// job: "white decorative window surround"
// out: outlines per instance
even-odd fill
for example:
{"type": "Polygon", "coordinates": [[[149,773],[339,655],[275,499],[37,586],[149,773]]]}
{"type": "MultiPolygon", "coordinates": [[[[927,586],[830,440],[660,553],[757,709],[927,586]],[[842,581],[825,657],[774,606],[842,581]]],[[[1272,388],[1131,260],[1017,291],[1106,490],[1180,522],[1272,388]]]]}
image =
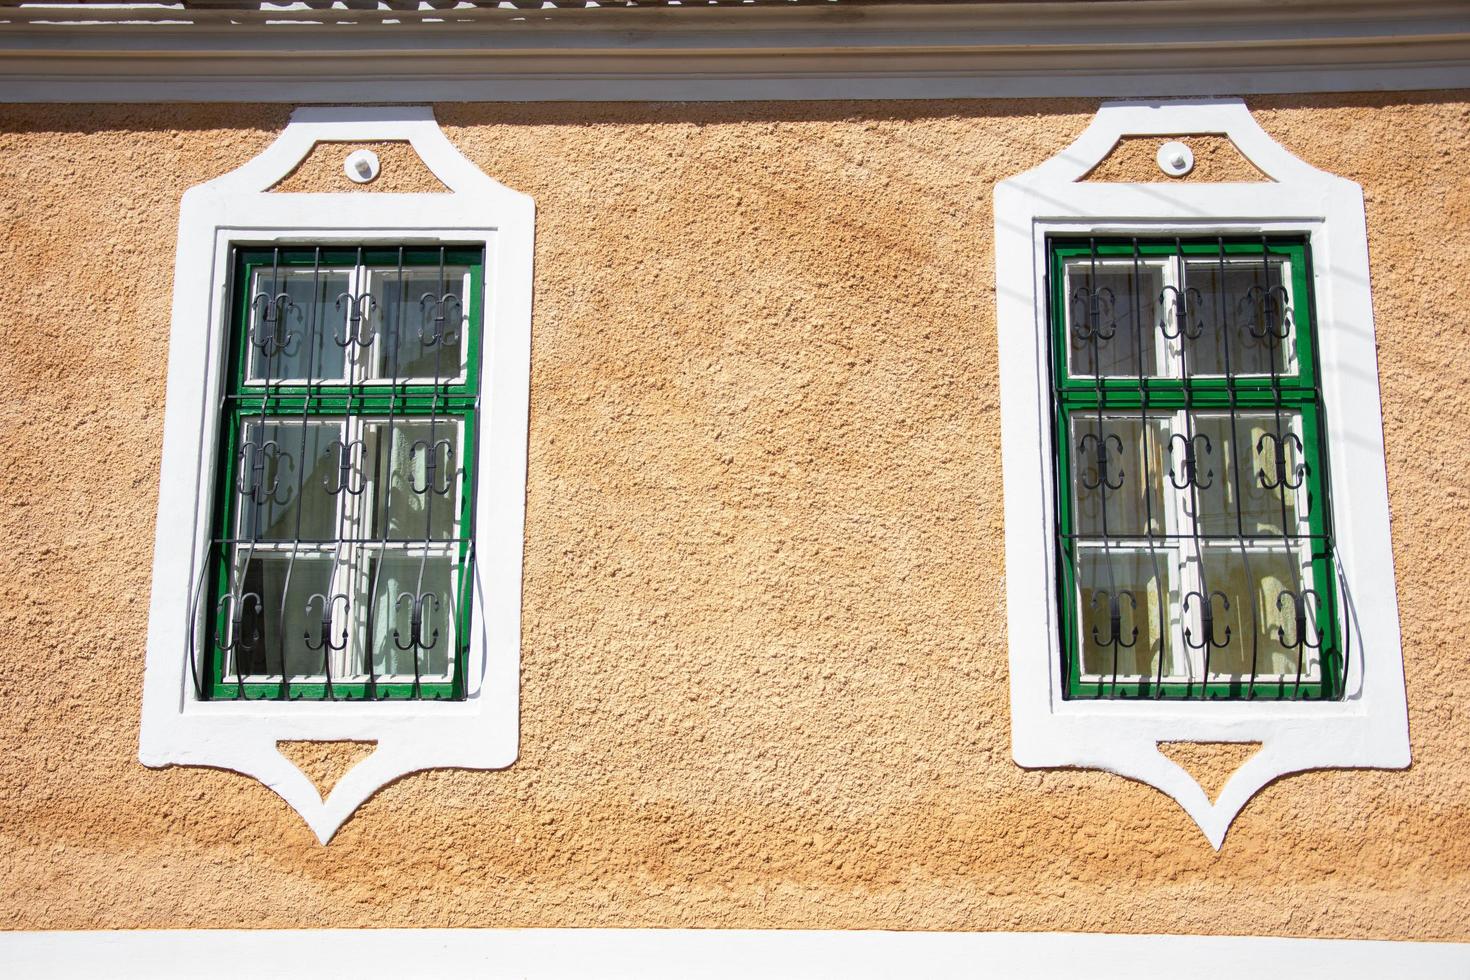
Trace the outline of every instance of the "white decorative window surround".
{"type": "Polygon", "coordinates": [[[227,175],[188,190],[182,201],[174,290],[160,491],[139,757],[147,766],[194,765],[232,769],[261,780],[295,809],[324,844],[364,800],[386,783],[409,772],[436,767],[492,769],[511,765],[518,752],[520,599],[528,406],[534,204],[529,197],[504,187],[481,172],[446,139],[427,107],[299,108],[280,137],[255,159],[227,175]],[[476,539],[465,699],[458,701],[301,702],[200,700],[189,669],[190,636],[202,623],[188,602],[209,542],[229,313],[227,279],[233,246],[335,243],[483,245],[486,272],[480,354],[481,402],[474,517],[476,539]],[[268,193],[321,142],[344,142],[407,141],[449,193],[268,193]],[[376,750],[342,777],[324,801],[311,781],[277,750],[278,741],[376,741],[376,750]]]}
{"type": "Polygon", "coordinates": [[[1235,815],[1259,789],[1285,773],[1328,767],[1404,768],[1411,761],[1393,567],[1363,199],[1359,185],[1312,168],[1269,138],[1239,100],[1106,103],[1076,142],[1041,166],[998,184],[994,194],[1013,753],[1022,767],[1096,767],[1147,783],[1176,799],[1218,850],[1235,815]],[[1292,233],[1308,236],[1312,256],[1321,374],[1332,482],[1331,504],[1342,582],[1344,620],[1338,626],[1351,645],[1342,701],[1204,701],[1072,700],[1064,699],[1056,589],[1045,285],[1048,235],[1080,234],[1147,236],[1292,233]],[[1124,136],[1172,136],[1223,134],[1269,179],[1254,183],[1132,183],[1083,181],[1124,136]],[[1159,751],[1159,742],[1261,742],[1261,748],[1227,781],[1214,804],[1187,771],[1159,751]]]}

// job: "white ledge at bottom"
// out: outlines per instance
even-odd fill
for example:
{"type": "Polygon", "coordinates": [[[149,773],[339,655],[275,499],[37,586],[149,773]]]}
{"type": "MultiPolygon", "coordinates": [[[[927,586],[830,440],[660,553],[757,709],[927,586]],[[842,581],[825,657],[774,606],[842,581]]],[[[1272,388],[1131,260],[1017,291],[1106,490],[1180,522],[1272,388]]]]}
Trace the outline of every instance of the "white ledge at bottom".
{"type": "Polygon", "coordinates": [[[219,930],[0,932],[0,956],[12,976],[194,978],[203,970],[215,978],[342,977],[366,980],[433,975],[487,978],[831,977],[852,980],[881,977],[970,978],[1177,978],[1185,964],[1192,980],[1288,975],[1295,980],[1410,977],[1420,980],[1461,980],[1470,975],[1470,943],[1116,934],[652,929],[435,929],[303,930],[219,930]]]}

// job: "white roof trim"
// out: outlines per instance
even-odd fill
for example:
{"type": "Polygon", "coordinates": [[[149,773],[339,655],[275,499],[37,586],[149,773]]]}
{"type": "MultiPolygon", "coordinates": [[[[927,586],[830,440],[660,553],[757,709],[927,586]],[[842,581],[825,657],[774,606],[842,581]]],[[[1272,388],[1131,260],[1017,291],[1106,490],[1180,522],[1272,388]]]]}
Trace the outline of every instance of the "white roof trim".
{"type": "Polygon", "coordinates": [[[897,977],[1033,980],[1041,978],[1177,978],[1183,971],[1196,980],[1232,980],[1254,976],[1289,976],[1297,980],[1377,980],[1382,977],[1412,977],[1416,980],[1461,980],[1470,970],[1470,945],[1455,943],[1236,937],[992,932],[916,932],[783,930],[593,929],[162,930],[0,933],[0,957],[17,976],[194,979],[205,962],[214,978],[349,977],[359,980],[392,980],[425,974],[487,978],[659,978],[838,977],[848,980],[897,977]]]}
{"type": "Polygon", "coordinates": [[[1470,5],[1449,0],[1280,0],[1108,0],[1005,2],[597,7],[458,6],[446,9],[321,9],[298,4],[253,8],[143,4],[0,5],[0,102],[111,101],[440,101],[848,99],[1063,96],[1171,96],[1470,87],[1470,5]]]}

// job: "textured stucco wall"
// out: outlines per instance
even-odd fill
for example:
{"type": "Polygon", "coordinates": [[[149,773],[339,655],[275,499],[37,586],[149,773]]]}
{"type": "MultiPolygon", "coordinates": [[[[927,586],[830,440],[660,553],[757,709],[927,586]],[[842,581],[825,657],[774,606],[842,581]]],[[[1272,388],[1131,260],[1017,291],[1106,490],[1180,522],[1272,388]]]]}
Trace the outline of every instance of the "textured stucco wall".
{"type": "MultiPolygon", "coordinates": [[[[523,641],[521,760],[502,773],[439,771],[402,778],[368,801],[327,848],[262,784],[221,770],[142,768],[136,750],[177,204],[184,189],[245,162],[273,139],[288,115],[282,107],[0,108],[0,880],[0,927],[582,926],[851,927],[1236,933],[1470,939],[1470,684],[1461,560],[1470,551],[1465,269],[1470,266],[1470,95],[1267,98],[1252,103],[1263,126],[1311,164],[1362,182],[1367,191],[1391,494],[1415,764],[1406,772],[1319,772],[1278,780],[1247,805],[1218,855],[1173,801],[1144,786],[1094,771],[1025,772],[1010,762],[990,201],[993,182],[1046,159],[1087,125],[1090,102],[440,107],[449,136],[487,172],[537,199],[538,222],[523,641]]],[[[335,180],[340,154],[303,168],[293,187],[335,180]]],[[[1152,158],[1132,149],[1112,165],[1123,177],[1152,158]]],[[[1203,148],[1227,170],[1229,148],[1203,148]]]]}

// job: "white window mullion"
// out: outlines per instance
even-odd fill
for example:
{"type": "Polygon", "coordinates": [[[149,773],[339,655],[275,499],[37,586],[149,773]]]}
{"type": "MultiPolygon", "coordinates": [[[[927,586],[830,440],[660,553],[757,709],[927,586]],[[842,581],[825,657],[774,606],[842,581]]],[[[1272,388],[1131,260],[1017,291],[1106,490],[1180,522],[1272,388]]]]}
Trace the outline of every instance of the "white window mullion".
{"type": "MultiPolygon", "coordinates": [[[[1201,572],[1203,557],[1192,534],[1194,523],[1189,508],[1198,504],[1190,498],[1198,496],[1187,486],[1181,490],[1175,487],[1173,480],[1165,479],[1165,491],[1171,499],[1172,506],[1165,510],[1171,523],[1168,529],[1178,547],[1174,554],[1177,589],[1177,607],[1170,625],[1184,678],[1193,681],[1203,675],[1203,651],[1191,648],[1185,641],[1185,629],[1198,639],[1202,623],[1198,603],[1188,604],[1185,599],[1193,592],[1201,591],[1201,572]]],[[[1183,322],[1175,320],[1171,312],[1161,309],[1160,315],[1168,317],[1176,336],[1162,339],[1159,350],[1166,362],[1161,375],[1182,381],[1185,376],[1184,351],[1184,332],[1188,327],[1188,313],[1183,322]]],[[[1173,254],[1164,264],[1165,286],[1173,287],[1168,293],[1170,301],[1182,301],[1188,312],[1188,296],[1174,293],[1188,286],[1181,257],[1173,254]]],[[[1191,435],[1187,409],[1179,409],[1169,416],[1170,452],[1166,454],[1167,465],[1178,465],[1172,450],[1177,444],[1172,437],[1178,435],[1187,440],[1191,435]]]]}
{"type": "MultiPolygon", "coordinates": [[[[1197,591],[1208,601],[1208,596],[1204,594],[1202,572],[1203,553],[1192,533],[1195,526],[1190,509],[1199,507],[1198,496],[1187,485],[1183,490],[1175,488],[1173,480],[1166,480],[1166,492],[1173,500],[1168,512],[1174,523],[1169,533],[1178,535],[1177,568],[1179,612],[1174,625],[1177,648],[1188,679],[1197,680],[1204,676],[1204,650],[1191,647],[1185,640],[1185,629],[1198,640],[1202,635],[1202,619],[1199,599],[1189,604],[1186,597],[1197,591]]],[[[1187,409],[1180,409],[1170,416],[1171,447],[1180,444],[1173,441],[1174,434],[1187,439],[1191,435],[1187,409]]],[[[1177,466],[1179,461],[1170,454],[1170,466],[1177,466]]]]}
{"type": "MultiPolygon", "coordinates": [[[[1172,338],[1166,336],[1157,322],[1154,326],[1158,340],[1156,347],[1158,362],[1157,369],[1159,377],[1175,379],[1182,377],[1182,359],[1183,341],[1182,334],[1172,338]]],[[[1161,299],[1166,301],[1159,303],[1158,316],[1164,324],[1173,324],[1170,308],[1175,295],[1174,290],[1180,288],[1182,278],[1177,256],[1165,260],[1162,269],[1161,299]]]]}
{"type": "Polygon", "coordinates": [[[348,351],[346,376],[349,384],[356,385],[361,384],[365,378],[380,340],[376,328],[382,315],[382,307],[375,296],[365,301],[364,297],[372,296],[367,290],[368,280],[365,267],[357,264],[350,273],[350,294],[368,318],[366,325],[373,340],[367,346],[352,346],[348,351]]]}
{"type": "MultiPolygon", "coordinates": [[[[334,512],[337,543],[326,548],[333,558],[332,572],[326,600],[330,607],[331,621],[331,632],[321,640],[337,645],[347,624],[342,621],[344,614],[350,619],[350,592],[345,587],[347,580],[348,556],[340,539],[344,535],[347,524],[347,513],[354,495],[345,487],[337,493],[334,512]],[[337,596],[348,596],[349,608],[345,611],[337,600],[337,596]]],[[[325,659],[330,668],[333,684],[345,678],[346,655],[350,647],[350,642],[339,650],[330,650],[325,659]]],[[[351,438],[348,420],[344,419],[337,424],[337,436],[341,443],[340,453],[350,453],[351,438]]],[[[338,474],[327,473],[327,479],[336,481],[338,474]]],[[[304,471],[307,463],[304,459],[302,463],[304,471]]],[[[334,462],[341,465],[340,458],[334,462]]]]}
{"type": "MultiPolygon", "coordinates": [[[[339,636],[346,629],[346,644],[334,653],[332,667],[334,677],[355,679],[366,672],[356,655],[361,641],[360,624],[364,622],[359,581],[361,575],[362,545],[346,540],[364,537],[364,504],[369,493],[366,469],[368,460],[363,434],[362,422],[351,413],[347,413],[341,424],[341,436],[345,452],[353,454],[351,462],[359,464],[349,478],[351,484],[338,494],[338,538],[333,583],[334,593],[347,597],[346,622],[336,626],[339,636]],[[362,487],[361,493],[351,493],[351,487],[362,487]]],[[[365,324],[372,339],[366,346],[349,347],[346,376],[349,385],[360,385],[366,377],[381,339],[378,327],[382,313],[381,304],[374,299],[364,302],[363,297],[368,296],[368,272],[363,264],[353,266],[349,276],[349,290],[353,300],[370,320],[365,324]]]]}

